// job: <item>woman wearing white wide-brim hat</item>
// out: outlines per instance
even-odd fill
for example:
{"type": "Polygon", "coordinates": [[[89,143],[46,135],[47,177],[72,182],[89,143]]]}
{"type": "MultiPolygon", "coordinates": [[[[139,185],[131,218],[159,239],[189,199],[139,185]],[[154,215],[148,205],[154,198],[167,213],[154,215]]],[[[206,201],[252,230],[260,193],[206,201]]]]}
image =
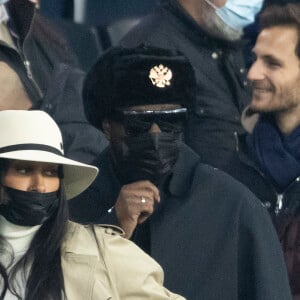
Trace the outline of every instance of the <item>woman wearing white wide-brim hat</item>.
{"type": "Polygon", "coordinates": [[[162,286],[163,272],[157,263],[132,243],[121,236],[123,232],[118,227],[89,225],[85,226],[68,221],[68,210],[66,201],[82,192],[92,183],[98,172],[97,168],[64,157],[61,134],[56,124],[46,113],[39,111],[0,111],[0,170],[1,174],[0,195],[0,271],[2,278],[0,285],[1,299],[50,300],[68,299],[72,300],[83,299],[136,299],[184,299],[170,292],[162,286]]]}

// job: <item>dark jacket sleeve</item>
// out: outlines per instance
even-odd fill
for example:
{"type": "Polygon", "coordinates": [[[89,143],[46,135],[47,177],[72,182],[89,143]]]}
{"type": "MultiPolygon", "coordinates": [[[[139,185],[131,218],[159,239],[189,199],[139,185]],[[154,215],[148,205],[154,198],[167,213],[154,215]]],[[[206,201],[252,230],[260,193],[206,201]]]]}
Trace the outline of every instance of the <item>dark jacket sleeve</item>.
{"type": "Polygon", "coordinates": [[[239,275],[241,278],[246,276],[245,280],[240,280],[239,293],[239,299],[248,300],[256,299],[257,300],[285,300],[292,299],[285,265],[279,241],[273,225],[266,209],[261,205],[255,200],[253,195],[253,201],[245,202],[241,210],[240,218],[239,235],[240,240],[239,245],[238,261],[239,275]]]}
{"type": "MultiPolygon", "coordinates": [[[[119,224],[114,207],[114,204],[117,198],[118,197],[108,197],[105,191],[105,186],[102,190],[97,184],[97,178],[96,181],[86,190],[84,192],[68,202],[69,207],[70,219],[75,222],[83,224],[101,224],[114,225],[119,226],[119,224]]],[[[103,187],[102,182],[100,182],[100,187],[103,187]]],[[[108,186],[111,187],[111,186],[108,182],[108,186]]]]}
{"type": "Polygon", "coordinates": [[[99,167],[100,171],[94,182],[93,182],[89,188],[75,198],[68,201],[70,214],[71,219],[79,223],[89,223],[102,224],[119,225],[114,209],[110,209],[114,206],[121,188],[121,187],[112,168],[109,153],[109,149],[108,147],[96,158],[95,165],[99,167]]]}

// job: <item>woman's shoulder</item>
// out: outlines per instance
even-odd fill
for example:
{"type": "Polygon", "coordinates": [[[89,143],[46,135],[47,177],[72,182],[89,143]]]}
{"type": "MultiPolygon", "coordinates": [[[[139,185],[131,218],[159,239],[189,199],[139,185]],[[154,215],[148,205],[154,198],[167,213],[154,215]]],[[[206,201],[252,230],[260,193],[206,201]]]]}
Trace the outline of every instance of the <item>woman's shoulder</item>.
{"type": "Polygon", "coordinates": [[[96,230],[95,231],[105,235],[118,235],[122,236],[124,235],[124,231],[119,227],[115,225],[105,224],[80,224],[72,221],[68,221],[67,233],[75,234],[79,234],[81,232],[88,231],[88,232],[92,231],[96,230]]]}
{"type": "Polygon", "coordinates": [[[121,229],[115,226],[105,225],[82,225],[71,222],[69,222],[62,256],[62,264],[67,294],[70,299],[83,299],[78,296],[77,287],[80,287],[79,292],[85,294],[85,299],[92,299],[86,296],[85,290],[81,287],[88,286],[90,291],[93,291],[93,299],[103,299],[105,293],[106,299],[125,299],[159,299],[163,300],[178,299],[185,299],[177,295],[173,294],[163,287],[163,271],[158,263],[140,249],[132,242],[122,236],[124,233],[121,229]],[[89,283],[84,284],[83,279],[87,281],[88,278],[92,278],[89,283]],[[78,277],[79,271],[82,276],[78,277]]]}
{"type": "Polygon", "coordinates": [[[62,247],[62,253],[68,255],[71,253],[74,255],[83,255],[100,257],[109,264],[118,264],[118,259],[125,255],[127,259],[132,258],[132,261],[140,261],[140,263],[151,268],[155,268],[160,271],[160,267],[154,260],[131,241],[124,237],[124,231],[120,228],[114,225],[96,224],[83,225],[69,221],[67,230],[62,247]]]}
{"type": "Polygon", "coordinates": [[[124,237],[124,231],[117,226],[102,224],[97,225],[93,224],[87,225],[83,225],[69,221],[66,235],[62,247],[62,256],[65,257],[75,256],[88,257],[96,257],[98,261],[110,266],[111,270],[116,270],[120,268],[120,265],[129,265],[127,266],[133,268],[132,264],[138,264],[145,271],[153,272],[154,270],[162,275],[162,270],[159,264],[132,242],[124,237]],[[124,257],[126,257],[126,263],[124,263],[124,257]]]}
{"type": "Polygon", "coordinates": [[[98,255],[100,247],[102,249],[104,241],[111,239],[112,237],[116,237],[118,239],[124,236],[124,231],[120,228],[116,226],[112,225],[103,224],[99,225],[92,224],[84,225],[77,223],[69,221],[68,224],[64,240],[62,246],[62,250],[69,253],[72,252],[77,254],[98,255]]]}

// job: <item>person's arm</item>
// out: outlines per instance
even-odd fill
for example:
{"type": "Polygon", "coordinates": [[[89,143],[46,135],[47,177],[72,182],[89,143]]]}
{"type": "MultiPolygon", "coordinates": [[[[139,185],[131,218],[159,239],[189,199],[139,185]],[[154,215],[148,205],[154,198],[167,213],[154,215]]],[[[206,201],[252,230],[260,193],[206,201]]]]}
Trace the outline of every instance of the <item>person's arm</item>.
{"type": "MultiPolygon", "coordinates": [[[[266,208],[264,208],[253,196],[253,201],[245,202],[241,208],[239,230],[239,272],[240,276],[239,281],[239,290],[240,292],[239,299],[244,300],[287,300],[292,299],[288,279],[287,272],[284,261],[281,247],[276,233],[266,208]]],[[[250,198],[248,193],[245,197],[250,198]]]]}
{"type": "MultiPolygon", "coordinates": [[[[131,237],[137,225],[142,223],[153,213],[154,209],[155,203],[160,201],[159,190],[149,181],[140,181],[125,185],[120,190],[111,183],[109,175],[103,177],[101,172],[99,176],[89,188],[80,195],[73,199],[69,202],[70,216],[73,221],[80,223],[87,224],[91,223],[98,224],[115,225],[120,227],[125,231],[127,239],[131,237]],[[144,200],[142,202],[142,196],[144,200]]],[[[96,164],[99,165],[102,172],[105,167],[101,168],[103,165],[102,163],[96,164]]]]}
{"type": "MultiPolygon", "coordinates": [[[[132,299],[141,300],[146,299],[165,300],[163,299],[182,300],[186,298],[171,292],[163,286],[163,271],[160,265],[133,243],[125,238],[122,238],[118,232],[111,228],[107,228],[99,226],[95,226],[95,231],[97,238],[100,256],[103,260],[107,273],[108,279],[116,299],[132,299]]],[[[103,272],[103,267],[100,267],[98,271],[103,272]]]]}

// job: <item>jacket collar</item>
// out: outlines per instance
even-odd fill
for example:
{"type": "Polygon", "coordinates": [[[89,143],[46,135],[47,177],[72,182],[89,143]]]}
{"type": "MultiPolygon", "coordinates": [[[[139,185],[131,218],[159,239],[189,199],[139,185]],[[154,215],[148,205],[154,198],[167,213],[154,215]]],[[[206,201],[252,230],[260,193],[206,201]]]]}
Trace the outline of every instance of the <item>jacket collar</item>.
{"type": "Polygon", "coordinates": [[[250,148],[248,146],[246,140],[248,134],[252,134],[253,131],[259,119],[260,114],[256,112],[253,111],[250,107],[251,106],[247,106],[242,113],[241,120],[241,121],[243,127],[246,131],[247,132],[239,135],[236,135],[236,150],[238,153],[239,159],[245,164],[256,170],[258,172],[265,178],[267,178],[266,177],[261,170],[261,169],[256,157],[256,154],[252,152],[250,148]]]}
{"type": "Polygon", "coordinates": [[[180,197],[186,194],[190,188],[193,177],[194,171],[200,159],[198,155],[190,148],[187,145],[183,144],[180,150],[178,159],[174,167],[172,177],[169,183],[168,189],[171,194],[175,196],[180,197]]]}
{"type": "Polygon", "coordinates": [[[253,111],[250,107],[251,106],[247,106],[242,113],[241,120],[242,125],[246,131],[247,132],[251,134],[253,131],[259,119],[259,113],[253,111]]]}
{"type": "Polygon", "coordinates": [[[17,33],[20,39],[23,41],[28,34],[35,14],[35,4],[27,0],[10,0],[6,5],[9,15],[11,15],[15,16],[13,21],[10,17],[9,24],[9,25],[13,30],[13,31],[17,33]]]}
{"type": "MultiPolygon", "coordinates": [[[[243,133],[245,134],[238,135],[237,138],[237,144],[236,146],[239,158],[243,163],[255,169],[261,174],[262,174],[262,171],[261,171],[255,155],[256,154],[252,153],[247,145],[246,140],[248,133],[243,133]]],[[[264,175],[263,175],[264,177],[266,176],[264,175]]]]}
{"type": "Polygon", "coordinates": [[[92,247],[86,247],[87,244],[91,244],[91,235],[87,234],[87,230],[88,226],[79,225],[79,224],[69,221],[68,223],[67,232],[66,232],[62,246],[62,252],[65,253],[69,253],[80,254],[96,256],[98,255],[96,248],[92,247]]]}

